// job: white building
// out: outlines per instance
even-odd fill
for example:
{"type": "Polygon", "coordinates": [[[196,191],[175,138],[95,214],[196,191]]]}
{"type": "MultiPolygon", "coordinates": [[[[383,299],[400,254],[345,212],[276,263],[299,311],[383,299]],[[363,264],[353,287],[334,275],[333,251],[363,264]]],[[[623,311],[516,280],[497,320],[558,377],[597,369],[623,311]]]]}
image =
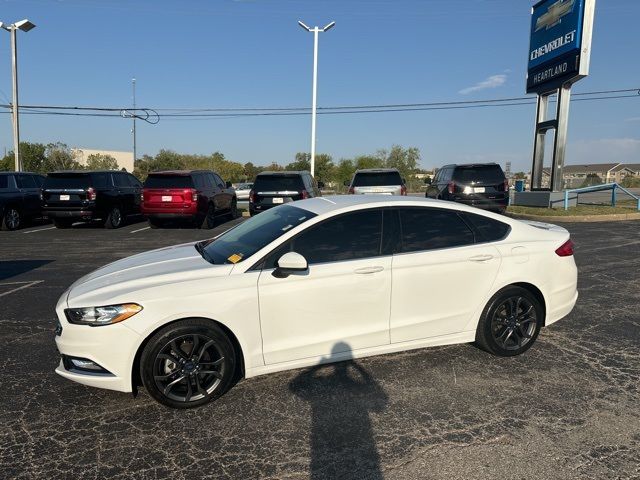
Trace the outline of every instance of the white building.
{"type": "Polygon", "coordinates": [[[108,155],[112,157],[117,161],[119,169],[124,169],[129,172],[133,172],[134,168],[134,161],[133,152],[100,150],[81,148],[74,148],[73,150],[75,154],[75,160],[81,164],[86,166],[88,157],[95,154],[108,155]]]}

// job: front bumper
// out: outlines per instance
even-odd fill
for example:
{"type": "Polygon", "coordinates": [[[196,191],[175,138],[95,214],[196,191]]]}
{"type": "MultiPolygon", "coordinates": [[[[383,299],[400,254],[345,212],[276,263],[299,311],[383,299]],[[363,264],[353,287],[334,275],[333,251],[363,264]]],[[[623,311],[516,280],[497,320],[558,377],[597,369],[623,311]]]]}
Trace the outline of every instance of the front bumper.
{"type": "Polygon", "coordinates": [[[124,323],[97,327],[71,324],[65,318],[63,308],[59,307],[57,311],[62,333],[55,337],[56,345],[60,354],[71,357],[88,359],[104,368],[108,373],[91,372],[65,368],[65,363],[61,360],[55,372],[63,377],[85,385],[124,392],[132,392],[132,368],[138,348],[142,341],[141,335],[127,327],[124,323]]]}

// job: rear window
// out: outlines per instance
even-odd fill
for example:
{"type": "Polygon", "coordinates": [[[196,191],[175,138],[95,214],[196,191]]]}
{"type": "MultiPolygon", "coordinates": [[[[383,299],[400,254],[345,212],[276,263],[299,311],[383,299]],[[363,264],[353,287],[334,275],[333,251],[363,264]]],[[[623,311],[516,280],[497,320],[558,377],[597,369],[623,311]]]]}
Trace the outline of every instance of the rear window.
{"type": "Polygon", "coordinates": [[[353,182],[353,187],[372,186],[385,186],[402,185],[403,183],[399,172],[368,172],[366,173],[356,173],[353,182]]]}
{"type": "Polygon", "coordinates": [[[8,188],[8,175],[0,175],[0,189],[4,189],[8,188]]]}
{"type": "Polygon", "coordinates": [[[480,166],[458,167],[455,168],[453,179],[458,182],[464,184],[473,182],[477,183],[492,184],[499,184],[504,182],[505,178],[504,174],[500,166],[496,165],[478,165],[480,166]]]}
{"type": "Polygon", "coordinates": [[[43,187],[45,189],[55,189],[59,188],[76,189],[83,189],[91,186],[91,180],[88,174],[76,174],[72,173],[58,174],[49,174],[46,178],[43,187]]]}
{"type": "Polygon", "coordinates": [[[253,189],[258,193],[262,192],[293,191],[299,191],[304,189],[303,183],[301,177],[298,175],[266,175],[262,176],[257,176],[253,189]]]}
{"type": "Polygon", "coordinates": [[[166,189],[175,188],[193,188],[194,185],[191,177],[186,175],[156,175],[150,174],[147,178],[144,184],[144,188],[162,188],[166,189]]]}

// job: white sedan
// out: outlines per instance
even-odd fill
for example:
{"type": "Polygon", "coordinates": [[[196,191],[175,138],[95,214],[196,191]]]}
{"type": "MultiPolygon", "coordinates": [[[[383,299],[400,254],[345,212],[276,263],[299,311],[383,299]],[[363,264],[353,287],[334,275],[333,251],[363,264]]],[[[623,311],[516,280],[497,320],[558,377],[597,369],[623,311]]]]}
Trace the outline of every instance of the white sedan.
{"type": "Polygon", "coordinates": [[[558,226],[517,220],[454,203],[409,197],[345,196],[308,199],[276,207],[244,222],[212,240],[159,249],[120,260],[81,278],[64,293],[57,305],[58,324],[56,342],[62,357],[56,373],[86,385],[132,393],[141,384],[156,400],[171,407],[186,408],[201,405],[220,396],[238,378],[404,350],[474,341],[485,350],[500,356],[518,355],[531,347],[541,329],[569,314],[577,299],[577,270],[568,231],[558,226]]]}

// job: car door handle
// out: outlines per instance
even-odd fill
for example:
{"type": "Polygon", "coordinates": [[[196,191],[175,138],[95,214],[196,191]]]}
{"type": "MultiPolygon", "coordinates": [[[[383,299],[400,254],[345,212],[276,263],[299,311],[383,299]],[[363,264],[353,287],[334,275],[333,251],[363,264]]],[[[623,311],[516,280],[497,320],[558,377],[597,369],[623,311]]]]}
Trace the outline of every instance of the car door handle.
{"type": "Polygon", "coordinates": [[[482,254],[484,255],[479,255],[473,256],[468,258],[469,261],[478,262],[484,262],[490,260],[494,258],[493,255],[487,254],[482,254]]]}
{"type": "Polygon", "coordinates": [[[354,270],[354,273],[359,274],[371,274],[383,271],[385,267],[379,266],[372,266],[370,267],[365,267],[354,270]]]}

